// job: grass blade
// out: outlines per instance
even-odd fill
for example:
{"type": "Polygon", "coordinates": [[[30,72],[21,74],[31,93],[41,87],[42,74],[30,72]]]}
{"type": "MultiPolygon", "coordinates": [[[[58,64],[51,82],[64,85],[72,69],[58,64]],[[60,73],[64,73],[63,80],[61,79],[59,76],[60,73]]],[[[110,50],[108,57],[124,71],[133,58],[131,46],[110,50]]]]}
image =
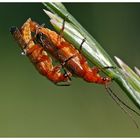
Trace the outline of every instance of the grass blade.
{"type": "Polygon", "coordinates": [[[85,39],[86,37],[86,41],[83,45],[82,52],[85,56],[88,59],[95,65],[101,68],[108,66],[113,66],[117,68],[115,69],[108,69],[103,72],[116,81],[121,88],[130,98],[139,109],[140,107],[140,78],[123,62],[119,59],[120,58],[115,57],[117,61],[121,68],[119,68],[116,64],[102,47],[80,24],[66,9],[62,3],[43,3],[50,11],[43,10],[50,18],[50,22],[59,33],[62,27],[63,19],[66,19],[64,33],[64,38],[70,42],[78,49],[84,37],[85,39]]]}

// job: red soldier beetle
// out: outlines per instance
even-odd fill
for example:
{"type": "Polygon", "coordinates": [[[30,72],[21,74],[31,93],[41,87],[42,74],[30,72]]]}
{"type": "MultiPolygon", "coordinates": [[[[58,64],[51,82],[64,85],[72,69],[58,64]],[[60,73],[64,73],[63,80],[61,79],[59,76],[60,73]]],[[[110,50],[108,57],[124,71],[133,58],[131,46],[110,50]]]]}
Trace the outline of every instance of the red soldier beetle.
{"type": "MultiPolygon", "coordinates": [[[[14,38],[19,45],[23,51],[29,58],[30,60],[34,65],[39,72],[41,74],[46,77],[54,83],[57,84],[60,82],[67,82],[69,83],[69,80],[71,76],[71,73],[69,72],[63,74],[60,70],[62,67],[62,65],[59,65],[54,67],[52,63],[52,60],[44,50],[45,49],[38,44],[35,44],[33,40],[32,42],[31,32],[30,30],[30,26],[27,21],[22,27],[20,31],[17,27],[12,27],[11,30],[10,30],[14,38]]],[[[69,85],[70,84],[65,84],[65,85],[69,85]]]]}

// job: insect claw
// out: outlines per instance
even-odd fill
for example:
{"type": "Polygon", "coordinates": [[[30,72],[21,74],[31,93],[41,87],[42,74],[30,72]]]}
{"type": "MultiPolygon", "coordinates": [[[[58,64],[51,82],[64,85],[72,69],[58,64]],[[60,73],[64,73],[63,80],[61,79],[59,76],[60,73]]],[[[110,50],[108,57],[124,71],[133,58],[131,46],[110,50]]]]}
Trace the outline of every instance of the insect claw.
{"type": "Polygon", "coordinates": [[[23,51],[22,50],[21,55],[26,56],[27,54],[27,52],[24,48],[23,51]]]}

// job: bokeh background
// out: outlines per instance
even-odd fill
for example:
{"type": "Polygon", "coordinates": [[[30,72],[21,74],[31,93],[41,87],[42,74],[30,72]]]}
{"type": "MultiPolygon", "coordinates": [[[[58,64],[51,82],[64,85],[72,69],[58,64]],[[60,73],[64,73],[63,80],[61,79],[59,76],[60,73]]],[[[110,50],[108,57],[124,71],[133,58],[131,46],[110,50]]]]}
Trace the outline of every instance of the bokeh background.
{"type": "MultiPolygon", "coordinates": [[[[8,29],[13,25],[20,27],[29,17],[41,24],[41,23],[45,23],[47,27],[53,29],[49,22],[49,19],[41,9],[46,8],[40,3],[0,3],[0,137],[140,137],[140,129],[138,130],[132,122],[112,100],[107,94],[104,87],[100,85],[87,83],[81,79],[75,78],[72,79],[72,85],[69,87],[57,87],[37,72],[26,56],[21,56],[21,51],[12,37],[8,29]]],[[[126,3],[67,3],[64,4],[71,14],[87,29],[109,54],[113,59],[113,56],[117,56],[132,67],[136,66],[140,69],[140,4],[126,3]]],[[[124,92],[120,90],[117,84],[113,83],[111,87],[118,95],[120,97],[131,106],[135,107],[124,92]]],[[[140,118],[132,113],[132,114],[140,126],[140,118]]]]}

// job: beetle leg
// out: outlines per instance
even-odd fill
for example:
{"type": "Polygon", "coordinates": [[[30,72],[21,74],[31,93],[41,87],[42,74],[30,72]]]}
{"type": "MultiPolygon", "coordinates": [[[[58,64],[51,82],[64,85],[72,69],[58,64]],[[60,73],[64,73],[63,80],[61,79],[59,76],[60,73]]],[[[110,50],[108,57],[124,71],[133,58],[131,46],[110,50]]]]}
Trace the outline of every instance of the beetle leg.
{"type": "Polygon", "coordinates": [[[67,14],[63,20],[62,27],[58,36],[57,41],[58,39],[58,44],[62,43],[61,42],[61,38],[63,37],[63,32],[65,28],[65,24],[66,20],[68,17],[68,16],[67,14]]]}
{"type": "Polygon", "coordinates": [[[116,69],[116,67],[112,66],[107,66],[102,68],[100,68],[104,70],[105,69],[116,69]]]}
{"type": "MultiPolygon", "coordinates": [[[[67,86],[70,85],[71,79],[72,74],[68,71],[64,68],[66,67],[64,67],[67,62],[71,59],[75,57],[75,56],[76,55],[72,56],[66,60],[62,63],[61,64],[62,69],[63,67],[64,75],[66,78],[67,76],[69,80],[67,81],[68,83],[68,85],[66,83],[66,87],[67,86]]],[[[61,86],[65,86],[65,84],[63,85],[58,85],[61,86]]]]}
{"type": "Polygon", "coordinates": [[[62,83],[58,82],[60,83],[54,83],[58,86],[70,86],[71,82],[71,78],[72,74],[64,68],[64,66],[62,64],[55,67],[60,67],[61,69],[61,66],[64,72],[64,77],[68,78],[68,80],[66,82],[62,83]]]}
{"type": "Polygon", "coordinates": [[[83,51],[82,50],[82,46],[86,40],[86,38],[83,38],[79,48],[79,52],[83,51]]]}
{"type": "Polygon", "coordinates": [[[63,36],[63,32],[65,28],[65,24],[66,20],[68,17],[68,16],[67,14],[63,20],[62,27],[60,31],[60,35],[59,35],[61,39],[63,36]]]}
{"type": "Polygon", "coordinates": [[[66,71],[64,67],[61,65],[57,65],[59,66],[55,66],[53,70],[54,74],[56,72],[60,72],[61,68],[64,70],[64,74],[63,74],[65,78],[68,78],[67,81],[61,81],[65,83],[62,84],[60,80],[60,82],[54,83],[58,86],[70,86],[71,82],[71,78],[72,74],[68,71],[66,71]]]}
{"type": "Polygon", "coordinates": [[[93,73],[97,73],[97,74],[102,70],[111,69],[115,69],[117,67],[111,66],[107,66],[102,68],[97,67],[93,67],[92,69],[93,73]]]}

